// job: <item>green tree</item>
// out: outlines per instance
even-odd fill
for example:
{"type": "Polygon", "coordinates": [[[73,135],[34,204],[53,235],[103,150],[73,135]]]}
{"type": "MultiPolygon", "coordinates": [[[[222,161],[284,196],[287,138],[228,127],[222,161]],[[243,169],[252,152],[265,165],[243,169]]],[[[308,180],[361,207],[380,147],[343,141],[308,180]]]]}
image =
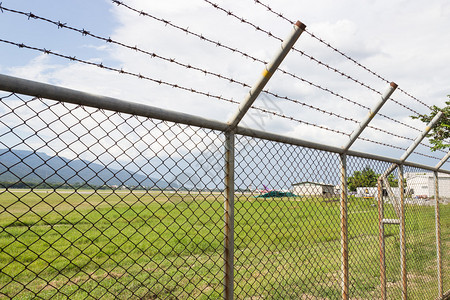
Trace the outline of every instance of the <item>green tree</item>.
{"type": "MultiPolygon", "coordinates": [[[[349,192],[350,191],[356,191],[357,187],[373,187],[377,186],[377,181],[380,175],[373,171],[368,165],[361,171],[357,171],[353,172],[352,176],[348,177],[347,182],[349,192]]],[[[398,181],[391,173],[388,177],[388,181],[391,187],[398,187],[398,181]]]]}
{"type": "MultiPolygon", "coordinates": [[[[434,146],[430,149],[433,151],[440,149],[450,148],[450,144],[446,143],[446,139],[450,138],[450,101],[446,101],[446,107],[442,108],[442,109],[436,106],[432,106],[431,112],[427,116],[427,114],[416,116],[410,116],[414,119],[419,119],[425,123],[429,123],[439,111],[443,111],[443,115],[433,128],[428,135],[430,138],[430,143],[434,146]]],[[[450,94],[446,96],[450,98],[450,94]]]]}

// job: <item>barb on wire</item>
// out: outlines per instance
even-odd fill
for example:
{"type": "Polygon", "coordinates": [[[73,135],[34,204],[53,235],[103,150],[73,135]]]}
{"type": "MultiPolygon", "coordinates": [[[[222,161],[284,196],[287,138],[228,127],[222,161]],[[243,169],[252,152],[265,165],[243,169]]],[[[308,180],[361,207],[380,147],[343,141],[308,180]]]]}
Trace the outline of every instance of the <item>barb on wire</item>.
{"type": "Polygon", "coordinates": [[[89,36],[98,40],[104,41],[108,43],[115,44],[122,47],[139,52],[146,55],[150,56],[151,58],[155,58],[178,65],[184,67],[188,69],[192,69],[200,72],[206,75],[211,75],[221,79],[224,79],[228,81],[233,83],[237,83],[245,87],[250,87],[250,85],[235,79],[213,72],[185,63],[179,61],[173,58],[168,58],[153,52],[148,51],[141,49],[136,46],[127,45],[127,44],[114,40],[110,37],[106,38],[99,35],[94,34],[90,31],[73,27],[59,21],[56,21],[46,18],[34,14],[2,7],[6,11],[30,17],[31,14],[33,19],[44,21],[55,25],[59,28],[63,28],[80,33],[84,36],[89,36]]]}
{"type": "MultiPolygon", "coordinates": [[[[303,56],[332,71],[374,92],[378,94],[382,93],[370,86],[355,78],[350,75],[343,72],[329,65],[309,54],[294,47],[291,49],[295,52],[299,53],[303,56]]],[[[230,11],[222,7],[216,3],[214,3],[209,0],[203,0],[211,5],[218,10],[219,10],[236,19],[242,23],[246,24],[252,27],[257,31],[264,33],[268,36],[282,42],[283,39],[273,34],[269,31],[264,29],[259,26],[252,23],[230,11]]]]}
{"type": "Polygon", "coordinates": [[[150,81],[156,83],[160,85],[164,85],[175,88],[198,94],[212,98],[236,104],[240,104],[237,101],[213,94],[209,92],[206,92],[187,87],[180,85],[172,83],[159,79],[155,79],[144,75],[126,71],[123,68],[119,69],[103,65],[103,63],[97,63],[80,59],[74,56],[70,56],[54,52],[50,50],[29,46],[22,43],[17,43],[1,39],[0,38],[0,42],[8,44],[17,46],[20,48],[24,48],[41,52],[47,54],[89,65],[116,72],[138,78],[150,81]]]}
{"type": "Polygon", "coordinates": [[[264,113],[273,115],[282,118],[290,120],[299,123],[304,124],[318,128],[332,132],[347,136],[350,136],[350,133],[348,133],[335,129],[325,126],[312,123],[292,117],[288,116],[275,112],[267,110],[266,109],[252,106],[251,108],[260,111],[264,113]]]}
{"type": "Polygon", "coordinates": [[[152,14],[142,11],[140,11],[126,4],[121,1],[115,0],[111,0],[113,3],[126,8],[137,13],[141,16],[149,17],[166,25],[182,31],[188,34],[196,37],[202,40],[212,44],[218,47],[220,47],[236,53],[240,54],[246,58],[262,63],[267,64],[267,62],[263,60],[257,58],[238,49],[225,45],[218,41],[213,40],[202,35],[191,31],[187,28],[182,27],[172,23],[172,22],[152,15],[152,14]]]}
{"type": "MultiPolygon", "coordinates": [[[[306,29],[305,32],[318,41],[339,54],[345,58],[349,60],[355,64],[359,67],[363,69],[379,79],[387,83],[391,82],[374,71],[365,66],[351,57],[340,50],[333,46],[328,42],[321,38],[315,35],[311,32],[306,29]]],[[[292,24],[292,20],[291,20],[286,17],[281,13],[275,11],[268,5],[264,3],[259,0],[252,0],[256,3],[266,8],[270,12],[280,18],[292,24]]],[[[400,88],[397,89],[417,102],[423,105],[429,109],[432,107],[420,100],[404,90],[400,88]]]]}

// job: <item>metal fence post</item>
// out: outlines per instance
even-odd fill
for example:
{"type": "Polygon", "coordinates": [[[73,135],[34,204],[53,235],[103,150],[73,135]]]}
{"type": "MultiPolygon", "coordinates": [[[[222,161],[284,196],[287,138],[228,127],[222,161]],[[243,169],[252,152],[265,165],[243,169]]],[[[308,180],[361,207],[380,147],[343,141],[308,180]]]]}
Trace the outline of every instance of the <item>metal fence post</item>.
{"type": "Polygon", "coordinates": [[[228,300],[232,300],[234,296],[234,181],[235,137],[234,132],[225,132],[225,190],[224,213],[224,220],[225,224],[224,229],[224,284],[224,299],[228,300]]]}
{"type": "Polygon", "coordinates": [[[347,210],[347,167],[346,160],[347,156],[344,152],[344,154],[340,154],[340,166],[341,184],[340,207],[341,229],[341,292],[343,300],[349,299],[349,276],[348,253],[348,233],[347,210]]]}
{"type": "Polygon", "coordinates": [[[398,168],[399,172],[399,176],[400,198],[400,251],[401,267],[402,289],[402,299],[407,300],[407,280],[406,259],[406,236],[405,231],[406,227],[405,220],[405,214],[404,187],[405,189],[404,182],[403,165],[399,165],[398,168]]]}
{"type": "Polygon", "coordinates": [[[386,299],[386,274],[385,253],[384,230],[384,224],[383,220],[384,216],[383,188],[383,183],[381,177],[377,180],[378,200],[378,216],[379,234],[380,268],[381,292],[381,299],[384,300],[386,299]]]}
{"type": "Polygon", "coordinates": [[[435,219],[436,237],[436,241],[437,263],[437,269],[438,283],[438,287],[439,299],[443,299],[443,291],[442,268],[442,256],[441,249],[440,228],[440,224],[439,201],[439,193],[438,172],[436,171],[434,172],[435,190],[435,219]]]}

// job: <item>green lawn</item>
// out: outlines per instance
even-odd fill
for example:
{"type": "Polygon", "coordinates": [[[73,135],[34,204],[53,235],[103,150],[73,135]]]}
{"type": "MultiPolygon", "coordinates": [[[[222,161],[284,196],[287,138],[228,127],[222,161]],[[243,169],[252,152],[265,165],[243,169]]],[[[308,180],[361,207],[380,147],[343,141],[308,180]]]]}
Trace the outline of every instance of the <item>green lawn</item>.
{"type": "MultiPolygon", "coordinates": [[[[149,299],[169,298],[196,299],[222,298],[223,289],[223,197],[217,193],[191,193],[104,191],[39,191],[0,191],[0,297],[24,299],[32,298],[85,299],[90,295],[94,298],[149,299]]],[[[312,198],[289,198],[259,199],[242,195],[237,197],[235,211],[235,298],[290,298],[313,297],[335,299],[340,297],[340,229],[339,202],[332,199],[312,198]]],[[[352,298],[367,299],[377,298],[379,294],[379,266],[377,210],[372,199],[349,198],[349,225],[350,294],[352,298]]],[[[437,294],[434,225],[434,207],[409,205],[407,209],[407,235],[408,282],[411,299],[434,299],[437,294]]],[[[388,295],[395,300],[400,290],[398,226],[390,225],[386,229],[388,295]]],[[[441,205],[442,241],[444,260],[444,288],[450,288],[448,275],[450,212],[449,205],[441,205]]],[[[391,213],[387,204],[387,214],[391,213]]]]}

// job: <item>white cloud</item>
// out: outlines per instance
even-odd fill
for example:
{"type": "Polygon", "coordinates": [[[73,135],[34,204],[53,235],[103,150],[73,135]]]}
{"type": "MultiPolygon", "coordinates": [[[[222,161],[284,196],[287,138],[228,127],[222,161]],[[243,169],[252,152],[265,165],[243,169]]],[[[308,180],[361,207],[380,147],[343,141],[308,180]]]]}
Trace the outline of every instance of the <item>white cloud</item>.
{"type": "MultiPolygon", "coordinates": [[[[450,76],[450,34],[447,29],[450,25],[450,6],[445,0],[432,0],[425,5],[419,2],[363,1],[296,1],[267,1],[269,5],[294,20],[299,19],[308,25],[308,29],[338,48],[430,105],[442,105],[446,94],[450,94],[448,83],[450,76]]],[[[97,68],[39,55],[35,59],[11,66],[2,63],[1,68],[12,75],[147,104],[218,120],[226,121],[236,109],[236,105],[144,80],[125,76],[97,68]]],[[[213,45],[152,19],[111,4],[110,13],[117,21],[117,26],[104,35],[150,52],[254,85],[264,66],[240,55],[213,45]]],[[[128,0],[127,4],[217,41],[265,60],[270,59],[279,46],[279,42],[228,16],[203,1],[150,1],[128,0]]],[[[247,89],[220,79],[117,46],[108,44],[99,46],[86,37],[82,58],[91,61],[100,62],[138,74],[239,101],[246,95],[247,89]]],[[[281,68],[371,108],[379,96],[295,52],[290,52],[281,68]]],[[[346,117],[361,120],[366,114],[366,110],[307,84],[277,72],[267,86],[271,91],[346,117]]],[[[304,33],[297,42],[296,47],[382,92],[386,89],[387,83],[370,74],[304,33]]],[[[251,1],[217,1],[221,6],[283,38],[289,34],[292,26],[251,1]]],[[[268,130],[310,140],[337,145],[342,145],[342,136],[275,117],[265,117],[263,127],[268,130]]],[[[287,116],[350,133],[357,125],[306,107],[273,100],[277,107],[270,107],[287,116]]],[[[381,112],[419,128],[421,123],[410,119],[411,112],[389,101],[381,112]]],[[[373,124],[398,134],[413,137],[417,134],[405,127],[377,117],[373,124]]],[[[393,97],[415,110],[426,113],[428,109],[396,90],[393,97]]],[[[250,118],[244,120],[248,126],[261,130],[261,122],[250,118]]],[[[371,132],[369,137],[386,141],[386,136],[371,132]]],[[[384,150],[364,145],[363,150],[377,149],[382,154],[384,150]]],[[[48,48],[59,49],[58,39],[48,48]]],[[[80,49],[73,49],[73,53],[63,54],[79,56],[80,49]]],[[[260,98],[254,105],[265,107],[260,98]]],[[[15,48],[10,55],[17,55],[21,50],[15,48]]],[[[406,142],[394,140],[395,144],[404,146],[406,142]]],[[[87,28],[94,34],[96,28],[87,28]]]]}

